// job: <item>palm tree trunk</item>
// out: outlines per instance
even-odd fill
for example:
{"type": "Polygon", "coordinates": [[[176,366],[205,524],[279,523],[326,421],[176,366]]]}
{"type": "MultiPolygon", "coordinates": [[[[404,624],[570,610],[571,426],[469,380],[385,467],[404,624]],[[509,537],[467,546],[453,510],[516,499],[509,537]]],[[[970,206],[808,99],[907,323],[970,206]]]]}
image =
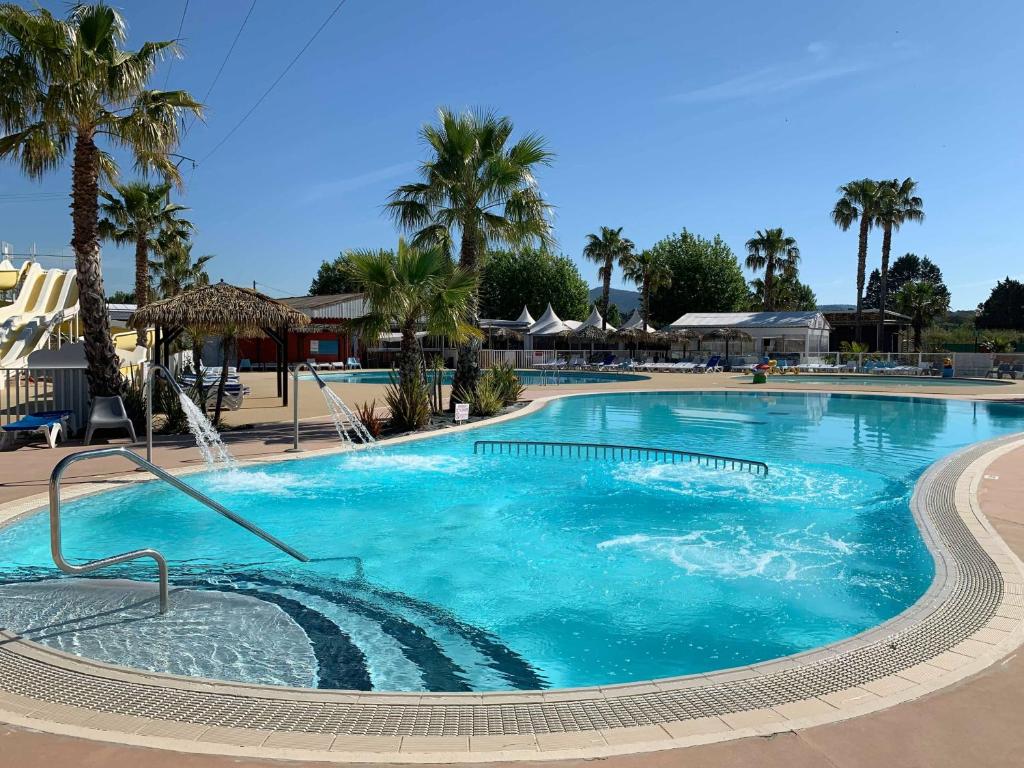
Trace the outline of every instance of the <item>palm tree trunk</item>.
{"type": "Polygon", "coordinates": [[[120,363],[112,340],[104,290],[101,267],[98,224],[98,181],[99,173],[98,150],[90,133],[80,133],[76,136],[72,172],[72,205],[73,235],[71,243],[76,256],[76,278],[79,290],[79,311],[82,323],[90,396],[95,397],[119,395],[123,388],[123,380],[120,370],[120,363]]]}
{"type": "MultiPolygon", "coordinates": [[[[458,346],[458,356],[453,384],[453,392],[458,391],[469,393],[475,392],[480,375],[479,360],[480,341],[474,337],[458,346]]],[[[473,272],[477,271],[477,239],[475,233],[463,230],[460,254],[460,266],[473,272]]],[[[475,290],[467,314],[467,322],[474,327],[479,326],[478,297],[475,290]]],[[[452,411],[454,408],[454,397],[451,403],[452,411]]]]}
{"type": "Polygon", "coordinates": [[[867,256],[868,238],[870,220],[862,215],[860,223],[858,245],[857,290],[855,318],[855,334],[857,342],[862,342],[862,313],[867,256]]]}
{"type": "Polygon", "coordinates": [[[397,361],[398,365],[399,387],[406,387],[415,377],[423,375],[423,364],[419,354],[419,346],[416,339],[414,323],[409,323],[402,327],[402,334],[397,361]]]}
{"type": "MultiPolygon", "coordinates": [[[[135,302],[138,308],[148,303],[148,289],[149,283],[148,276],[148,244],[147,239],[144,235],[138,237],[136,241],[135,264],[135,302]]],[[[139,328],[137,334],[137,346],[145,346],[147,342],[147,333],[145,328],[139,328]]]]}
{"type": "MultiPolygon", "coordinates": [[[[225,389],[228,377],[228,370],[233,348],[234,337],[230,335],[224,335],[222,345],[223,357],[221,373],[218,387],[213,424],[219,425],[223,404],[225,389]]],[[[202,377],[201,375],[197,378],[201,383],[202,377]]]]}
{"type": "Polygon", "coordinates": [[[775,265],[773,257],[769,256],[766,262],[764,284],[764,309],[767,311],[774,311],[774,306],[773,294],[775,265]]]}
{"type": "Polygon", "coordinates": [[[610,295],[610,280],[612,268],[612,259],[610,255],[606,260],[604,267],[602,298],[603,307],[602,308],[602,330],[606,330],[610,295]]]}
{"type": "Polygon", "coordinates": [[[642,319],[644,326],[644,331],[649,323],[649,281],[646,275],[642,283],[642,319]]]}
{"type": "Polygon", "coordinates": [[[916,322],[913,324],[914,334],[914,343],[915,351],[920,352],[921,350],[923,326],[920,322],[916,322]]]}
{"type": "Polygon", "coordinates": [[[876,333],[876,343],[877,351],[882,352],[887,351],[884,327],[886,305],[887,301],[887,288],[888,270],[891,246],[892,226],[887,223],[883,231],[882,256],[880,272],[879,301],[878,315],[876,333]]]}

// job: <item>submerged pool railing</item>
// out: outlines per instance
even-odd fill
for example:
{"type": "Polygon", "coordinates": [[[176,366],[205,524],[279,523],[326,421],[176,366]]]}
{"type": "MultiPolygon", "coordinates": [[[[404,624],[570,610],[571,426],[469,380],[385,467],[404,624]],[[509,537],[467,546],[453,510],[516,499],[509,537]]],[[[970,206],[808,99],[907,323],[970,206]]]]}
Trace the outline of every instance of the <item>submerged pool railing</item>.
{"type": "Polygon", "coordinates": [[[160,552],[151,548],[141,549],[91,561],[78,565],[70,564],[64,557],[62,549],[61,518],[61,481],[64,473],[71,465],[80,461],[116,456],[121,456],[260,538],[297,560],[301,562],[310,562],[308,557],[244,518],[229,510],[196,489],[125,447],[112,447],[71,454],[59,461],[52,472],[49,482],[49,502],[51,555],[58,568],[67,574],[78,575],[141,558],[150,558],[157,564],[159,578],[160,614],[166,613],[168,609],[168,569],[166,560],[160,552]]]}
{"type": "Polygon", "coordinates": [[[769,469],[765,462],[698,452],[662,448],[611,444],[549,441],[487,440],[474,441],[474,454],[492,454],[516,456],[534,456],[556,458],[574,458],[587,460],[638,461],[654,461],[664,463],[691,463],[716,469],[736,470],[767,476],[769,469]]]}

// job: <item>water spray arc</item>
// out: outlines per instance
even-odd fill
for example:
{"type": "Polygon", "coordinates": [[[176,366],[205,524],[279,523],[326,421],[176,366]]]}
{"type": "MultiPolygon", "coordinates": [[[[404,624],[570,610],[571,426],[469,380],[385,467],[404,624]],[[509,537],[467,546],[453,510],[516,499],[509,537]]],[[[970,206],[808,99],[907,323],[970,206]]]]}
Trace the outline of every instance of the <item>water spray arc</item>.
{"type": "Polygon", "coordinates": [[[324,398],[336,430],[342,442],[354,445],[353,434],[363,444],[371,445],[376,442],[363,423],[319,375],[316,370],[306,363],[298,363],[292,367],[293,381],[293,446],[286,452],[302,452],[299,441],[299,372],[304,369],[310,372],[317,383],[324,398]]]}

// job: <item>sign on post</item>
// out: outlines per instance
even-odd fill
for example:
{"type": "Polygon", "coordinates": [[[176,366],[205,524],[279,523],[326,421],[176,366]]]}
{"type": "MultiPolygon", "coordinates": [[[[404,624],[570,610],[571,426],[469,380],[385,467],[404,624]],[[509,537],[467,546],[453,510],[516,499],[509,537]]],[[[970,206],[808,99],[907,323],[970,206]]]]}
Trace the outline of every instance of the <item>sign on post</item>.
{"type": "Polygon", "coordinates": [[[457,403],[455,406],[455,422],[467,421],[469,417],[469,409],[470,407],[468,403],[457,403]]]}

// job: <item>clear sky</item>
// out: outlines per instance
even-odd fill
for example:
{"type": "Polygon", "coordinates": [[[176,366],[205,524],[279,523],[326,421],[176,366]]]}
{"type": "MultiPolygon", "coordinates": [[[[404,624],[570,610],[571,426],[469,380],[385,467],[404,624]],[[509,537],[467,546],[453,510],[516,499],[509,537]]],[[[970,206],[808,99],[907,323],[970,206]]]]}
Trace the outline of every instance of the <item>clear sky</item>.
{"type": "MultiPolygon", "coordinates": [[[[596,285],[596,268],[580,259],[585,235],[602,225],[619,226],[642,248],[683,227],[709,237],[719,232],[742,258],[745,241],[759,228],[780,226],[798,239],[803,257],[802,275],[823,303],[854,302],[856,234],[837,230],[828,219],[838,185],[853,178],[911,176],[919,181],[927,217],[922,225],[908,225],[894,236],[894,257],[908,251],[929,256],[943,268],[956,308],[972,308],[1006,274],[1021,276],[1024,229],[1020,225],[1024,106],[1019,35],[1024,26],[1024,3],[909,0],[844,3],[787,0],[707,3],[604,0],[431,1],[349,0],[260,107],[217,151],[211,152],[313,34],[337,3],[333,0],[258,1],[209,99],[207,119],[189,131],[181,152],[200,161],[182,198],[198,228],[194,252],[215,254],[210,275],[244,285],[256,280],[271,295],[304,294],[320,262],[345,248],[391,246],[398,235],[381,208],[392,187],[412,179],[423,152],[416,133],[440,105],[490,107],[512,118],[518,130],[545,135],[558,158],[539,178],[555,209],[559,249],[579,261],[585,278],[596,285]]],[[[67,171],[30,183],[9,163],[0,165],[0,237],[24,252],[33,241],[42,253],[69,252],[71,221],[62,195],[70,188],[67,171]]],[[[190,0],[181,32],[186,58],[162,65],[153,85],[186,88],[199,98],[207,93],[252,0],[190,0]]],[[[130,43],[175,37],[186,0],[121,1],[132,30],[130,43]]],[[[108,290],[131,287],[131,255],[108,246],[103,251],[108,290]]],[[[871,266],[878,263],[881,237],[877,232],[869,245],[871,266]]],[[[42,3],[62,14],[64,2],[42,3]]]]}

